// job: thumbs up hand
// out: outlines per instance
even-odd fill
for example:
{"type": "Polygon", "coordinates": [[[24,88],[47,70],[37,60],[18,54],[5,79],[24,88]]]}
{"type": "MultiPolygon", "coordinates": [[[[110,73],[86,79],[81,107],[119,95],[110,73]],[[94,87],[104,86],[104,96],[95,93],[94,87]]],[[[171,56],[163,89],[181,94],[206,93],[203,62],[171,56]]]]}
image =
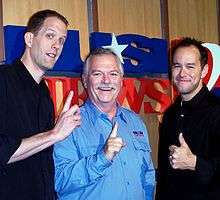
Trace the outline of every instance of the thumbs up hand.
{"type": "Polygon", "coordinates": [[[121,149],[125,146],[125,144],[122,139],[122,138],[117,136],[118,124],[117,122],[116,122],[107,140],[105,145],[104,150],[105,155],[108,160],[113,160],[113,159],[117,153],[119,153],[121,149]]]}
{"type": "Polygon", "coordinates": [[[171,145],[169,148],[170,154],[169,159],[170,165],[171,165],[173,169],[180,169],[184,170],[187,169],[191,170],[195,170],[196,162],[196,155],[194,155],[191,151],[182,134],[181,132],[179,135],[179,140],[180,146],[171,145]]]}

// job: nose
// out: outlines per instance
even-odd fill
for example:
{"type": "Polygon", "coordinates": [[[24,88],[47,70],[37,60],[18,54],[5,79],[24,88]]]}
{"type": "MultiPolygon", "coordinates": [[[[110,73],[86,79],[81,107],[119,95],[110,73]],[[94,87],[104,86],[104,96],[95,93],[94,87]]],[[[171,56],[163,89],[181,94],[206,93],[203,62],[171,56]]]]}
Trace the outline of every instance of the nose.
{"type": "Polygon", "coordinates": [[[103,74],[103,82],[106,83],[110,83],[110,78],[108,74],[103,74]]]}
{"type": "Polygon", "coordinates": [[[179,73],[179,74],[182,78],[186,73],[185,68],[183,67],[181,67],[179,73]]]}
{"type": "Polygon", "coordinates": [[[59,40],[57,40],[53,42],[52,47],[54,49],[59,49],[60,47],[60,45],[59,40]]]}

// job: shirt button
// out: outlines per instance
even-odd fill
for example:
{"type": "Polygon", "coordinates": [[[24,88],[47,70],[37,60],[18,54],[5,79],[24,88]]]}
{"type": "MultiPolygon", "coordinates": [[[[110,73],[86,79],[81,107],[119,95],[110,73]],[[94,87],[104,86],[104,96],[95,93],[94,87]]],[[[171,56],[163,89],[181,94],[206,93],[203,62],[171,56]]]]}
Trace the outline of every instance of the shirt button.
{"type": "Polygon", "coordinates": [[[127,185],[130,185],[129,181],[128,183],[127,181],[127,185]]]}
{"type": "Polygon", "coordinates": [[[126,162],[124,160],[123,164],[126,165],[126,162]]]}
{"type": "Polygon", "coordinates": [[[184,116],[184,114],[179,115],[183,118],[184,116]]]}

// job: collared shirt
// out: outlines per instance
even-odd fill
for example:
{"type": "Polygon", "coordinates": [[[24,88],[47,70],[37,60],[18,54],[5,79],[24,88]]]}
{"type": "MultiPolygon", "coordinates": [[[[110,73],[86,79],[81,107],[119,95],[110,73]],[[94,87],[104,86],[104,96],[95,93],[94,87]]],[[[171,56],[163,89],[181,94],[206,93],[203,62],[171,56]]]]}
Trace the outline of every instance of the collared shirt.
{"type": "Polygon", "coordinates": [[[80,200],[137,200],[152,199],[155,181],[155,173],[150,153],[150,149],[146,127],[138,115],[133,112],[122,107],[118,106],[116,115],[111,122],[106,114],[97,109],[88,99],[83,107],[81,107],[81,112],[82,122],[80,127],[76,128],[72,134],[63,141],[56,144],[54,148],[55,176],[55,187],[58,193],[59,199],[66,200],[71,200],[75,199],[80,200]],[[112,161],[107,160],[103,151],[103,147],[111,132],[113,125],[116,121],[119,125],[118,130],[118,136],[122,138],[126,145],[114,158],[112,161]]]}

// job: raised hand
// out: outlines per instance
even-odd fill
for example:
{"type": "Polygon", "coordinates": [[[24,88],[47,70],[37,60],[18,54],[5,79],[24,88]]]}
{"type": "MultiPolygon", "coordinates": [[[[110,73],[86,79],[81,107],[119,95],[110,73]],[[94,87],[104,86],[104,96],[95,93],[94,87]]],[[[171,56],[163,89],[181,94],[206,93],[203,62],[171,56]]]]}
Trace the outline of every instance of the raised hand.
{"type": "Polygon", "coordinates": [[[107,140],[104,148],[104,152],[106,156],[107,159],[109,160],[113,160],[113,159],[117,153],[119,153],[121,149],[125,146],[125,144],[122,139],[122,138],[117,136],[118,124],[117,122],[116,122],[107,140]]]}
{"type": "Polygon", "coordinates": [[[80,125],[81,121],[79,105],[75,105],[71,106],[71,103],[73,95],[73,91],[70,91],[70,92],[65,102],[63,109],[56,122],[55,126],[53,130],[54,134],[56,137],[57,141],[59,141],[65,139],[73,130],[75,128],[80,125]]]}
{"type": "Polygon", "coordinates": [[[182,134],[181,132],[178,139],[179,139],[180,146],[171,145],[169,148],[170,152],[169,160],[172,167],[172,168],[177,169],[182,169],[182,170],[186,169],[195,170],[196,162],[196,157],[191,151],[182,134]]]}

